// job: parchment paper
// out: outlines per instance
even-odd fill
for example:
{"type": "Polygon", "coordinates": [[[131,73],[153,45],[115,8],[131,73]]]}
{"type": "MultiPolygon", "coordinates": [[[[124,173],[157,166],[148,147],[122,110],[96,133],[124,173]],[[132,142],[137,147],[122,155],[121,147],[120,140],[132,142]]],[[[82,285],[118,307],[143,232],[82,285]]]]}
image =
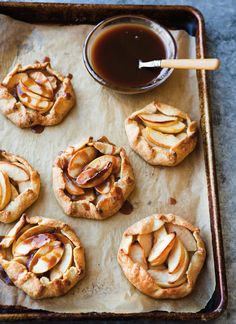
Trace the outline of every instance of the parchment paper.
{"type": "MultiPolygon", "coordinates": [[[[64,297],[38,301],[31,299],[18,289],[0,282],[0,304],[9,305],[22,305],[30,308],[61,312],[113,312],[117,313],[142,312],[157,310],[188,312],[198,311],[206,305],[212,295],[215,285],[214,265],[209,218],[206,179],[201,138],[196,149],[179,167],[151,167],[130,149],[124,129],[124,121],[127,116],[154,100],[158,100],[175,106],[189,113],[193,120],[200,120],[196,73],[192,71],[175,71],[165,83],[153,91],[140,95],[127,96],[115,93],[97,84],[87,73],[82,60],[82,46],[86,36],[93,27],[88,25],[72,26],[42,26],[23,23],[0,15],[1,42],[0,47],[0,75],[1,81],[8,70],[18,63],[27,64],[50,56],[53,67],[64,74],[73,73],[73,83],[77,98],[77,104],[62,123],[56,126],[46,128],[42,134],[34,134],[28,129],[19,129],[1,115],[0,124],[1,148],[23,156],[40,172],[42,185],[40,199],[27,211],[31,215],[40,215],[52,218],[57,218],[71,225],[76,231],[85,247],[86,257],[86,277],[64,297]],[[122,272],[116,260],[117,251],[123,231],[131,224],[155,212],[174,213],[183,217],[200,228],[207,247],[207,260],[193,293],[188,297],[174,301],[157,301],[142,294],[130,284],[122,272]],[[72,218],[64,215],[53,194],[51,173],[53,162],[59,151],[89,135],[96,137],[105,135],[113,142],[126,149],[132,163],[136,178],[136,188],[129,199],[134,207],[134,211],[129,216],[119,213],[107,220],[99,221],[72,218]],[[171,196],[177,200],[176,205],[171,205],[168,201],[171,196]]],[[[174,31],[173,35],[177,41],[180,58],[195,57],[195,38],[182,31],[174,31]]],[[[0,224],[0,234],[4,234],[12,226],[0,224]]]]}

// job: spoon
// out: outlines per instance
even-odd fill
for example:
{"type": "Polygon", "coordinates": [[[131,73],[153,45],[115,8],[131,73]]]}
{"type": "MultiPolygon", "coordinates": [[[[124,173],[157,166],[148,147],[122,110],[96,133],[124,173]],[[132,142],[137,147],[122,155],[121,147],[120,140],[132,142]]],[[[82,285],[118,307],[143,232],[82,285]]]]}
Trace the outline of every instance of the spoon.
{"type": "Polygon", "coordinates": [[[139,69],[144,68],[153,68],[157,67],[164,68],[187,69],[212,70],[216,70],[219,68],[220,64],[220,60],[215,58],[210,58],[212,59],[207,58],[209,59],[168,59],[156,60],[145,62],[139,60],[139,69]]]}

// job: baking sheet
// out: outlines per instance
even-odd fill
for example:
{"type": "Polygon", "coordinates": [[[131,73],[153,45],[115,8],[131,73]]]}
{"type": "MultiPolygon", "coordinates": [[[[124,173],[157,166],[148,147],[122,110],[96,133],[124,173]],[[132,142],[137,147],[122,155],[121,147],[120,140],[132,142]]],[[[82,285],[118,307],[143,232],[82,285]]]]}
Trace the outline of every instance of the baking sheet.
{"type": "MultiPolygon", "coordinates": [[[[40,173],[42,186],[39,200],[28,210],[29,214],[61,219],[71,225],[76,231],[85,247],[87,269],[85,278],[65,296],[42,301],[34,301],[17,289],[0,282],[0,305],[21,305],[29,308],[71,313],[96,312],[131,313],[158,310],[181,312],[195,312],[205,307],[215,290],[215,277],[207,194],[207,185],[201,139],[196,149],[181,165],[172,168],[156,167],[150,166],[129,149],[124,127],[124,121],[127,116],[155,99],[175,106],[189,113],[192,118],[199,121],[200,117],[196,73],[192,71],[175,71],[167,82],[151,92],[142,95],[128,96],[115,93],[94,82],[85,69],[82,60],[82,46],[86,36],[92,27],[87,25],[71,26],[42,26],[23,23],[4,16],[0,16],[1,43],[0,48],[0,80],[4,77],[8,70],[17,63],[28,64],[47,56],[51,58],[52,66],[64,74],[73,73],[73,83],[77,98],[77,105],[60,125],[46,128],[42,134],[34,134],[29,130],[20,130],[0,115],[0,124],[1,148],[24,156],[40,173]],[[200,228],[207,247],[207,261],[194,290],[190,296],[174,301],[156,301],[140,293],[127,281],[116,260],[116,255],[123,231],[130,225],[154,212],[173,213],[182,216],[200,228]],[[120,146],[124,146],[131,160],[136,178],[136,189],[129,199],[134,207],[134,211],[129,215],[117,214],[111,218],[102,222],[68,217],[63,214],[53,194],[51,173],[52,163],[59,151],[85,137],[91,135],[96,138],[105,135],[113,142],[120,146]],[[170,196],[177,200],[176,206],[168,204],[170,196]]],[[[195,57],[195,38],[182,31],[173,31],[173,35],[177,41],[180,58],[195,57]]],[[[4,234],[12,226],[0,224],[0,235],[4,234]]]]}

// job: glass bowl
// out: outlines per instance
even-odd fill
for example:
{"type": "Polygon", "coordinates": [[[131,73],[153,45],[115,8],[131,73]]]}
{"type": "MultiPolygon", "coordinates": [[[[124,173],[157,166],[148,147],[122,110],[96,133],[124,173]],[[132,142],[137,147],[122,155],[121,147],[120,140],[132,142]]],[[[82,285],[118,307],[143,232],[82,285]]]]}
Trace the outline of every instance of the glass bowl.
{"type": "Polygon", "coordinates": [[[128,24],[141,25],[141,26],[149,29],[153,32],[157,34],[163,43],[165,48],[166,54],[166,59],[175,59],[177,52],[176,42],[170,32],[165,28],[156,22],[147,18],[141,16],[131,15],[124,15],[120,16],[117,16],[104,20],[94,27],[87,37],[84,44],[83,51],[83,58],[85,66],[92,77],[98,82],[102,85],[118,92],[128,94],[132,94],[145,92],[154,88],[158,86],[164,82],[172,73],[173,69],[167,68],[162,68],[160,73],[152,80],[144,85],[135,87],[128,87],[117,85],[105,79],[98,74],[92,63],[91,56],[93,46],[94,42],[101,32],[111,27],[116,26],[122,24],[128,24]]]}

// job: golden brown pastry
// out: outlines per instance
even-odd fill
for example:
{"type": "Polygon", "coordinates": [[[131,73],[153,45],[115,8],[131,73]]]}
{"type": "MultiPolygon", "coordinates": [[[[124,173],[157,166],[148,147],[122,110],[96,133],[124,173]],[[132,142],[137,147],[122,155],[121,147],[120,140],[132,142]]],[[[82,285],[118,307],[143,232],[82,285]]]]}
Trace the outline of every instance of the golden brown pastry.
{"type": "Polygon", "coordinates": [[[69,77],[65,77],[51,68],[50,62],[47,62],[41,63],[36,63],[22,67],[19,63],[14,68],[4,79],[0,86],[0,109],[2,113],[16,125],[21,128],[26,128],[37,125],[50,126],[60,123],[74,105],[75,101],[75,97],[72,85],[69,77]]]}
{"type": "Polygon", "coordinates": [[[30,217],[23,215],[20,219],[0,243],[0,263],[8,278],[14,285],[22,290],[32,298],[37,299],[56,297],[66,294],[84,276],[85,266],[84,250],[79,239],[73,230],[66,224],[58,220],[40,217],[41,216],[30,217]]]}
{"type": "Polygon", "coordinates": [[[174,166],[178,164],[188,155],[194,150],[197,142],[197,126],[195,121],[191,121],[187,114],[174,107],[158,102],[153,102],[142,109],[133,113],[133,114],[126,119],[125,124],[126,133],[131,147],[136,152],[146,161],[151,165],[174,166]]]}
{"type": "Polygon", "coordinates": [[[118,254],[118,261],[125,275],[132,284],[143,293],[157,299],[175,299],[183,297],[191,293],[194,287],[195,283],[204,263],[206,254],[204,243],[200,235],[199,229],[194,227],[182,218],[172,214],[163,215],[161,214],[155,214],[143,219],[131,226],[124,232],[118,254]]]}
{"type": "Polygon", "coordinates": [[[32,167],[26,160],[19,156],[14,155],[5,151],[1,150],[0,153],[0,222],[7,223],[13,222],[19,218],[26,209],[34,203],[37,199],[39,195],[40,187],[40,178],[38,172],[32,168],[32,167]]]}
{"type": "Polygon", "coordinates": [[[134,175],[131,165],[124,149],[116,147],[114,144],[110,143],[105,136],[96,141],[91,136],[89,139],[82,142],[76,146],[70,146],[57,157],[54,163],[53,170],[53,186],[55,195],[59,203],[67,215],[102,220],[115,214],[121,207],[134,188],[134,175]]]}

